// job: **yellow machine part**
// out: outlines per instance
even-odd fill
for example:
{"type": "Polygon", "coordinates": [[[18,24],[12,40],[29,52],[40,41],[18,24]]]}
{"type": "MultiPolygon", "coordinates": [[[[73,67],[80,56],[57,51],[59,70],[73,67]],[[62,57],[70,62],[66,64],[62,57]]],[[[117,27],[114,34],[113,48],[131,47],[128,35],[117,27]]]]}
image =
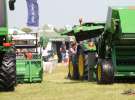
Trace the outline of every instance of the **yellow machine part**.
{"type": "Polygon", "coordinates": [[[97,69],[98,73],[98,74],[97,77],[98,75],[98,80],[101,80],[101,75],[102,71],[101,66],[99,63],[97,68],[99,69],[97,69]]]}
{"type": "Polygon", "coordinates": [[[78,64],[79,62],[78,67],[79,67],[78,70],[79,68],[79,73],[80,77],[83,77],[84,73],[84,58],[82,54],[79,55],[79,59],[78,62],[79,60],[78,64]]]}
{"type": "Polygon", "coordinates": [[[73,73],[74,75],[73,70],[73,64],[71,60],[69,62],[69,72],[71,76],[72,77],[73,77],[73,73]]]}

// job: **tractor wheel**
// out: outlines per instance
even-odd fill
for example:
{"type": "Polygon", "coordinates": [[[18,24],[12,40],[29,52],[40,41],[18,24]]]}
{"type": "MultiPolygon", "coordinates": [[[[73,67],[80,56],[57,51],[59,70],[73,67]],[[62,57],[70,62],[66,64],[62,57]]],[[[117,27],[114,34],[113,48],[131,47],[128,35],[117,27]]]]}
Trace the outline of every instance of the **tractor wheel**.
{"type": "Polygon", "coordinates": [[[73,65],[71,59],[69,61],[69,75],[70,79],[73,79],[73,74],[74,76],[73,69],[73,65]]]}
{"type": "Polygon", "coordinates": [[[93,81],[94,79],[94,74],[95,72],[94,68],[96,64],[96,60],[97,56],[96,58],[96,52],[89,52],[88,55],[88,60],[87,58],[88,61],[86,63],[86,67],[87,65],[89,69],[88,72],[88,81],[93,81]]]}
{"type": "Polygon", "coordinates": [[[96,64],[96,56],[95,52],[88,52],[86,53],[80,53],[78,59],[79,74],[79,78],[82,79],[92,81],[93,79],[94,71],[94,67],[96,64]]]}
{"type": "Polygon", "coordinates": [[[78,57],[78,66],[79,78],[80,79],[82,80],[84,77],[84,64],[85,66],[84,61],[84,57],[82,53],[80,53],[78,57]]]}
{"type": "Polygon", "coordinates": [[[11,52],[7,53],[1,54],[1,59],[0,74],[0,90],[9,91],[13,91],[16,84],[16,57],[15,53],[11,52]]]}
{"type": "Polygon", "coordinates": [[[89,64],[88,53],[84,53],[83,56],[84,54],[84,73],[83,78],[84,80],[88,80],[88,76],[89,68],[89,64]]]}
{"type": "Polygon", "coordinates": [[[97,83],[100,84],[109,84],[113,83],[114,79],[114,72],[112,64],[112,62],[108,60],[109,61],[105,60],[100,60],[97,65],[97,74],[96,75],[97,79],[97,83]]]}
{"type": "Polygon", "coordinates": [[[94,68],[96,64],[96,56],[95,52],[86,52],[88,53],[84,53],[84,80],[93,81],[94,73],[94,71],[95,73],[94,68]]]}
{"type": "Polygon", "coordinates": [[[71,79],[78,79],[78,71],[77,60],[77,56],[76,55],[72,55],[70,58],[69,65],[69,75],[71,79]]]}

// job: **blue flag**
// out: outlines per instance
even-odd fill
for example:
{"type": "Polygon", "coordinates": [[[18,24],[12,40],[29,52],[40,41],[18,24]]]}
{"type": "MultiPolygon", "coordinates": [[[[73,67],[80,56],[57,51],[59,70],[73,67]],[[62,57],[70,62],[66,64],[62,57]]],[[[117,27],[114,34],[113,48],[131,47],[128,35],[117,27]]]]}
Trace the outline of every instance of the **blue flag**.
{"type": "Polygon", "coordinates": [[[25,0],[27,1],[28,13],[27,25],[30,26],[36,26],[34,27],[39,26],[39,10],[37,0],[25,0]]]}

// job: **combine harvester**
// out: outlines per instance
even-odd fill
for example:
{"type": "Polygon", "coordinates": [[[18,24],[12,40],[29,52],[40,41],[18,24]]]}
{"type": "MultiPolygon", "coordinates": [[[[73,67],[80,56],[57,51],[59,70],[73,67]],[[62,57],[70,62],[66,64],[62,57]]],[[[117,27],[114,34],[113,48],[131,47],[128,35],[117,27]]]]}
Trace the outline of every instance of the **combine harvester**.
{"type": "Polygon", "coordinates": [[[100,84],[107,83],[112,83],[114,82],[114,78],[117,77],[121,78],[124,77],[135,77],[135,20],[134,22],[135,14],[135,7],[122,7],[124,8],[118,7],[109,7],[107,19],[107,21],[105,25],[105,29],[103,34],[100,36],[98,44],[98,55],[99,57],[97,67],[97,83],[102,83],[100,84]]]}

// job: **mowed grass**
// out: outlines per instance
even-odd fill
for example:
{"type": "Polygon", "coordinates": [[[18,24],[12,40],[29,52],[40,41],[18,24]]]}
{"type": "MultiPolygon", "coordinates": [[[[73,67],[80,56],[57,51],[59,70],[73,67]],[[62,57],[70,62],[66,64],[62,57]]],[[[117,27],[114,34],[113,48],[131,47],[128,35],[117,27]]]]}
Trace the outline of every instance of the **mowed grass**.
{"type": "Polygon", "coordinates": [[[121,94],[124,90],[133,89],[135,89],[135,84],[131,84],[123,83],[125,84],[120,83],[116,83],[112,85],[97,85],[96,82],[79,81],[75,81],[69,80],[65,78],[67,75],[67,68],[59,64],[52,74],[44,74],[44,81],[40,84],[41,83],[33,84],[21,84],[17,85],[16,90],[13,92],[0,92],[0,100],[135,100],[135,95],[125,95],[121,94]]]}

